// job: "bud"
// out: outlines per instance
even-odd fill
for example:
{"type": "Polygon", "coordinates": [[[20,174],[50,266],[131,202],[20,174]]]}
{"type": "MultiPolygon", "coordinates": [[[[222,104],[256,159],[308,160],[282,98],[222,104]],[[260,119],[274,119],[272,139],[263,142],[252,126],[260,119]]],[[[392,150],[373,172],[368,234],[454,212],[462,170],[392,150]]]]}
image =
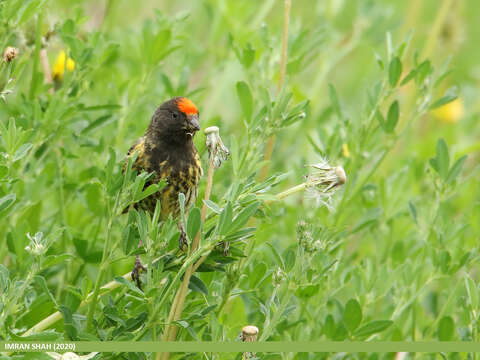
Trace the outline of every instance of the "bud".
{"type": "Polygon", "coordinates": [[[313,229],[312,224],[308,224],[304,221],[302,219],[297,225],[297,238],[300,245],[306,252],[312,252],[315,248],[314,244],[315,240],[313,236],[313,229]]]}
{"type": "Polygon", "coordinates": [[[30,233],[27,233],[27,237],[29,238],[30,242],[30,244],[25,247],[25,250],[31,254],[36,256],[43,255],[47,250],[46,242],[43,237],[43,233],[42,232],[38,232],[33,236],[31,236],[30,233]]]}
{"type": "Polygon", "coordinates": [[[280,286],[282,282],[286,279],[286,274],[279,266],[276,271],[272,274],[272,282],[275,287],[280,286]]]}
{"type": "Polygon", "coordinates": [[[219,134],[219,128],[216,126],[212,126],[205,129],[204,133],[206,137],[206,145],[208,149],[210,155],[213,159],[215,168],[218,168],[222,162],[226,161],[229,157],[230,153],[228,149],[224,144],[219,134]]]}
{"type": "Polygon", "coordinates": [[[15,59],[18,55],[19,51],[17,48],[8,46],[10,47],[8,47],[6,48],[3,54],[3,58],[4,62],[8,63],[15,59]]]}

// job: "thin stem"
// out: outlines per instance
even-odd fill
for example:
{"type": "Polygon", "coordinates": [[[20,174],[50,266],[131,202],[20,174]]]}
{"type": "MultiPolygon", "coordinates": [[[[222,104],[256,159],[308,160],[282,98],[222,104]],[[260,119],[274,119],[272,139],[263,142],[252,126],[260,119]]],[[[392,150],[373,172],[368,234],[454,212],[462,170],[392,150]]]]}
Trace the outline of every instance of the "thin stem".
{"type": "MultiPolygon", "coordinates": [[[[112,230],[114,216],[116,215],[120,200],[121,189],[116,195],[113,211],[110,214],[110,218],[107,227],[107,234],[102,254],[102,258],[100,266],[98,275],[96,280],[91,302],[88,310],[86,327],[88,331],[92,330],[93,322],[93,318],[98,300],[98,297],[100,289],[107,263],[109,259],[111,234],[112,230]]],[[[122,188],[123,189],[125,182],[125,176],[124,178],[122,188]]]]}
{"type": "MultiPolygon", "coordinates": [[[[52,77],[51,70],[49,65],[48,58],[47,49],[43,48],[45,49],[41,49],[40,54],[40,58],[44,74],[44,79],[47,84],[51,84],[53,81],[52,82],[52,77]]],[[[53,94],[53,87],[52,86],[49,90],[49,94],[53,94]]]]}
{"type": "MultiPolygon", "coordinates": [[[[291,0],[284,0],[284,13],[282,37],[281,62],[280,60],[280,71],[278,87],[278,93],[282,88],[285,81],[287,65],[288,39],[288,33],[289,23],[291,4],[291,0]]],[[[272,156],[276,138],[275,134],[272,134],[268,140],[266,147],[264,159],[267,163],[264,166],[261,171],[260,180],[264,180],[268,174],[269,166],[268,162],[272,156]]]]}
{"type": "Polygon", "coordinates": [[[264,329],[260,338],[259,341],[266,341],[270,336],[273,331],[274,326],[276,325],[286,308],[292,296],[292,292],[288,289],[286,289],[282,298],[280,302],[280,304],[274,315],[272,319],[268,324],[266,328],[264,329]]]}
{"type": "Polygon", "coordinates": [[[439,38],[440,33],[444,24],[449,11],[453,3],[453,0],[444,0],[437,14],[431,30],[428,37],[427,42],[423,50],[422,57],[424,59],[430,57],[435,49],[439,38]]]}
{"type": "Polygon", "coordinates": [[[36,88],[37,79],[36,75],[39,61],[40,57],[41,43],[41,35],[43,23],[43,19],[44,15],[42,10],[37,17],[37,25],[35,42],[35,46],[33,58],[32,78],[31,85],[29,95],[30,99],[33,99],[35,94],[36,88]]]}
{"type": "MultiPolygon", "coordinates": [[[[28,336],[42,331],[48,328],[54,324],[62,318],[62,314],[58,311],[41,320],[25,332],[22,336],[28,336]]],[[[102,295],[112,291],[123,285],[116,281],[111,281],[100,288],[102,295]]],[[[81,308],[90,303],[93,298],[93,291],[86,296],[88,297],[80,303],[79,308],[81,308]]],[[[122,276],[125,280],[131,281],[131,271],[122,276]]]]}
{"type": "MultiPolygon", "coordinates": [[[[179,328],[171,323],[179,319],[180,319],[183,309],[184,304],[188,291],[188,287],[191,277],[199,265],[193,263],[187,268],[182,282],[179,288],[172,304],[167,322],[162,338],[163,341],[174,341],[179,328]]],[[[207,176],[207,182],[201,214],[201,224],[204,223],[207,211],[206,201],[209,200],[213,183],[213,177],[215,168],[214,164],[214,160],[216,153],[214,149],[209,157],[209,160],[207,176]]],[[[198,248],[201,236],[201,232],[199,229],[192,243],[190,250],[190,254],[194,253],[198,248]]],[[[158,360],[168,360],[170,353],[157,353],[156,358],[158,360]]]]}

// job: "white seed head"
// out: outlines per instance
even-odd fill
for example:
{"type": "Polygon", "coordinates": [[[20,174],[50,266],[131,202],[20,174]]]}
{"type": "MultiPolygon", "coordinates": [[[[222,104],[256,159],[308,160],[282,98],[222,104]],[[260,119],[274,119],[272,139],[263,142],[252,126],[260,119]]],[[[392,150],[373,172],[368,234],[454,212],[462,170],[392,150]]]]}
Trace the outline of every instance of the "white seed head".
{"type": "Polygon", "coordinates": [[[212,126],[205,129],[204,131],[206,138],[206,145],[208,149],[210,155],[213,159],[215,168],[218,168],[224,161],[228,160],[230,153],[228,148],[224,144],[219,134],[219,128],[216,126],[212,126]]]}
{"type": "Polygon", "coordinates": [[[330,210],[332,209],[331,200],[332,197],[341,185],[345,184],[347,179],[344,169],[340,166],[331,166],[326,159],[322,159],[320,163],[309,165],[314,170],[306,176],[308,185],[308,193],[321,204],[326,206],[330,210]]]}
{"type": "Polygon", "coordinates": [[[245,342],[252,342],[256,341],[259,331],[258,327],[251,325],[247,325],[242,328],[242,341],[245,342]]]}

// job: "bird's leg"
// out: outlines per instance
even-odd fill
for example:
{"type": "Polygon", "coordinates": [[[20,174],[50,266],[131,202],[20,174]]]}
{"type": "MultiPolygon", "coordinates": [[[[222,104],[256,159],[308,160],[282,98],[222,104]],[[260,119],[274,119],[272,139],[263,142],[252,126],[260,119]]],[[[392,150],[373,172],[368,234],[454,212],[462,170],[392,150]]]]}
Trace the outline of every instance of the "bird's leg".
{"type": "Polygon", "coordinates": [[[230,241],[229,243],[228,241],[223,243],[224,249],[223,248],[224,256],[228,256],[229,254],[230,241]]]}
{"type": "Polygon", "coordinates": [[[184,249],[188,248],[188,242],[184,227],[182,221],[179,221],[178,224],[179,229],[181,233],[179,239],[179,248],[182,250],[186,250],[184,249]]]}
{"type": "MultiPolygon", "coordinates": [[[[133,269],[131,273],[132,280],[136,282],[138,288],[141,290],[140,272],[146,270],[146,269],[142,264],[140,259],[140,255],[136,255],[135,264],[133,269]]],[[[144,240],[140,239],[138,247],[142,247],[143,245],[143,241],[144,240]]]]}

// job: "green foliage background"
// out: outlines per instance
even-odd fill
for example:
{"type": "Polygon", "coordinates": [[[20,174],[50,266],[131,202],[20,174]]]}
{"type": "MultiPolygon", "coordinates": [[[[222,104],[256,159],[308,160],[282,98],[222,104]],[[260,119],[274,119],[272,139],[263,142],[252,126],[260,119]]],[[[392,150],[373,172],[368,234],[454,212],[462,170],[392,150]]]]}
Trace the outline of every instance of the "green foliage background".
{"type": "MultiPolygon", "coordinates": [[[[258,325],[260,340],[478,340],[480,204],[478,161],[480,148],[478,55],[480,6],[473,0],[375,1],[363,0],[293,1],[289,27],[287,76],[284,88],[278,92],[283,14],[283,1],[237,1],[215,0],[158,2],[10,0],[0,2],[0,47],[17,46],[20,55],[10,63],[0,64],[0,303],[0,340],[18,340],[25,331],[56,310],[62,312],[61,320],[29,339],[68,340],[147,340],[159,338],[187,256],[176,251],[178,232],[172,220],[158,228],[158,220],[141,213],[119,214],[119,210],[141,196],[146,176],[121,175],[124,153],[144,131],[155,108],[171,96],[186,95],[199,106],[202,128],[216,124],[232,157],[216,171],[207,221],[202,228],[202,244],[210,257],[191,282],[177,340],[236,341],[243,325],[258,325]],[[332,197],[331,210],[300,192],[280,201],[274,195],[303,182],[309,165],[323,159],[344,167],[349,181],[332,197]],[[62,49],[75,61],[75,68],[53,84],[45,83],[40,49],[46,49],[50,68],[62,49]],[[144,293],[119,277],[131,270],[139,237],[146,241],[142,257],[149,266],[144,293]],[[265,144],[272,133],[277,137],[267,181],[256,180],[263,163],[265,144]],[[100,296],[95,306],[83,306],[91,290],[116,278],[121,287],[100,296]],[[230,240],[230,254],[212,245],[230,240]]],[[[319,358],[328,354],[272,354],[261,358],[319,358]]],[[[195,138],[206,171],[207,157],[203,132],[195,138]]],[[[190,238],[199,226],[197,208],[184,217],[190,221],[190,238]]],[[[151,358],[153,354],[102,354],[106,358],[151,358]]],[[[221,354],[175,354],[171,357],[232,358],[221,354]]],[[[196,207],[201,208],[205,182],[203,178],[196,207]]]]}

